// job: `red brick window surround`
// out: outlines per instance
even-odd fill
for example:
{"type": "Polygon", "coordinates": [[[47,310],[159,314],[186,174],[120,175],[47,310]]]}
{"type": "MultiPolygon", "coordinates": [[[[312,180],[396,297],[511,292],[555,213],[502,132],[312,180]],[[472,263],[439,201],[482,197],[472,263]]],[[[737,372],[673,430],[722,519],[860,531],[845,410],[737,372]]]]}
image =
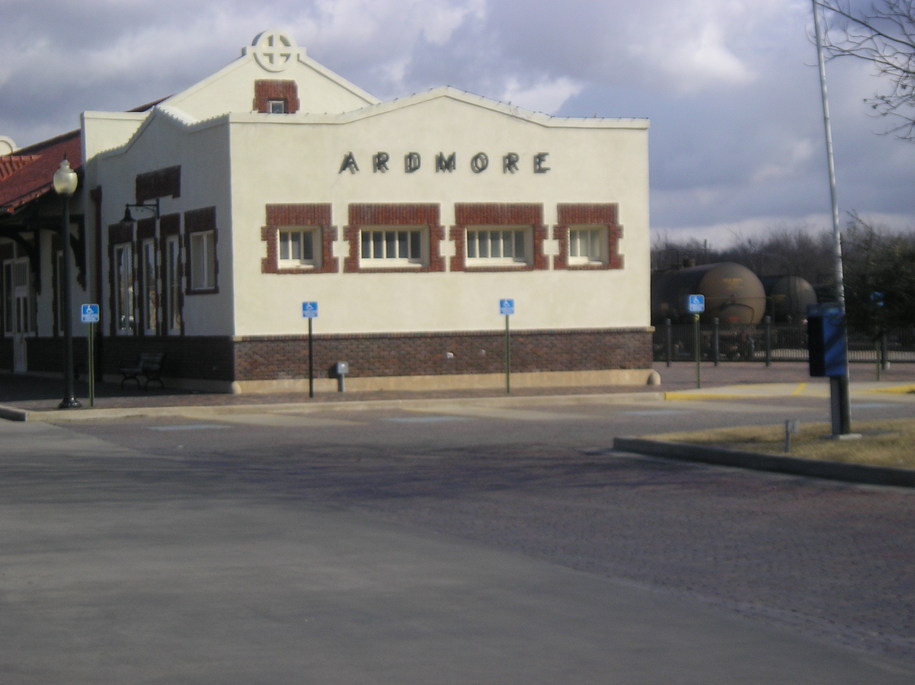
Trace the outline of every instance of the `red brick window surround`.
{"type": "Polygon", "coordinates": [[[444,238],[444,227],[439,225],[440,209],[438,204],[349,204],[348,224],[344,229],[344,237],[348,245],[348,255],[344,260],[344,273],[417,273],[442,272],[446,269],[444,259],[441,255],[441,243],[444,238]],[[415,265],[404,266],[396,263],[389,267],[379,265],[380,258],[363,263],[363,231],[378,233],[412,233],[415,229],[423,229],[422,248],[424,253],[415,265]]]}
{"type": "Polygon", "coordinates": [[[337,229],[331,225],[331,204],[271,204],[266,206],[266,225],[261,228],[261,238],[266,244],[267,252],[261,263],[261,272],[267,274],[302,274],[335,273],[338,269],[338,259],[332,256],[332,246],[337,237],[337,229]],[[290,266],[281,260],[280,240],[287,231],[283,229],[300,229],[305,238],[311,239],[312,258],[310,265],[304,261],[300,265],[290,266]]]}
{"type": "Polygon", "coordinates": [[[275,103],[282,103],[283,113],[297,113],[300,107],[297,89],[297,82],[290,80],[256,80],[255,85],[254,110],[259,113],[275,113],[271,106],[275,103]]]}
{"type": "Polygon", "coordinates": [[[558,204],[558,223],[554,230],[554,237],[559,243],[560,251],[554,262],[555,269],[581,270],[624,269],[624,258],[619,253],[619,241],[622,236],[622,228],[618,223],[618,205],[614,203],[608,204],[558,204]],[[581,236],[592,232],[598,240],[590,242],[592,246],[589,255],[584,256],[588,251],[581,236]],[[571,242],[580,240],[580,246],[572,246],[571,242]],[[576,250],[581,257],[570,256],[576,250]]]}
{"type": "Polygon", "coordinates": [[[463,203],[455,204],[455,226],[451,227],[450,235],[455,244],[455,255],[450,259],[450,271],[481,272],[493,272],[527,270],[543,270],[548,268],[547,258],[544,254],[543,247],[547,229],[543,224],[543,209],[541,204],[463,203]],[[524,263],[510,264],[501,264],[490,266],[474,263],[468,263],[468,232],[471,238],[478,235],[477,230],[497,229],[502,226],[520,228],[529,233],[530,254],[524,263]]]}

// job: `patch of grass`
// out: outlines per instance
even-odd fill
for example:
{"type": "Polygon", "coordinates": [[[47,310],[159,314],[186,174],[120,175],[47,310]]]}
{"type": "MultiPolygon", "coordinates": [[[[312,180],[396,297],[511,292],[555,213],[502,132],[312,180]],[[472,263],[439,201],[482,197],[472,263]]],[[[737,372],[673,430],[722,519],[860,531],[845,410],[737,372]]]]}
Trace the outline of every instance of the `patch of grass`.
{"type": "Polygon", "coordinates": [[[900,468],[915,468],[915,418],[852,422],[852,430],[863,437],[856,439],[833,439],[831,433],[831,426],[826,423],[800,424],[798,433],[792,435],[790,452],[785,452],[785,424],[765,426],[734,427],[701,431],[669,433],[645,437],[662,441],[691,443],[777,455],[849,463],[900,468]]]}

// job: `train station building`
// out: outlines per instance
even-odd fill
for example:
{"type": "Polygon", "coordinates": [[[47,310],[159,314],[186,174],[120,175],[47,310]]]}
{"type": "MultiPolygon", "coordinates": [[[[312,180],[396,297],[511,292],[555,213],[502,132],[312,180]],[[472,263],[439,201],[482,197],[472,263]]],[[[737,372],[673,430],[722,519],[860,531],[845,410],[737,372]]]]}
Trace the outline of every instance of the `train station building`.
{"type": "Polygon", "coordinates": [[[0,145],[0,257],[3,311],[0,370],[59,374],[62,317],[71,315],[79,356],[86,347],[79,303],[99,304],[97,365],[114,380],[121,365],[145,351],[165,353],[165,384],[228,392],[301,390],[312,374],[320,389],[337,389],[337,362],[348,362],[347,389],[497,388],[505,373],[507,339],[515,385],[642,384],[651,376],[648,180],[648,122],[643,119],[550,117],[448,87],[383,102],[314,61],[285,32],[267,31],[258,35],[235,62],[179,93],[132,112],[84,112],[79,131],[23,149],[0,145]],[[81,177],[71,205],[67,241],[60,237],[61,206],[50,179],[64,156],[81,177]],[[74,307],[62,312],[64,242],[69,242],[74,307]]]}

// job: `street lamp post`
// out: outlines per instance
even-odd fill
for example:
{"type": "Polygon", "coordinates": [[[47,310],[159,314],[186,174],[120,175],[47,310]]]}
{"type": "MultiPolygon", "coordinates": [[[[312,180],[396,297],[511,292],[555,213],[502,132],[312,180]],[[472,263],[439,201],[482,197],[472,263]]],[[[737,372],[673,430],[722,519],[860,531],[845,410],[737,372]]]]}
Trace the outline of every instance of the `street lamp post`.
{"type": "Polygon", "coordinates": [[[77,408],[81,406],[74,393],[74,367],[72,321],[72,290],[70,272],[69,226],[70,222],[69,201],[77,189],[78,181],[77,174],[72,170],[68,161],[64,159],[53,177],[53,188],[62,198],[62,217],[60,229],[60,239],[63,252],[62,267],[62,315],[64,338],[64,396],[57,408],[62,409],[77,408]]]}
{"type": "Polygon", "coordinates": [[[825,136],[828,176],[831,202],[833,235],[833,257],[836,301],[843,321],[843,329],[840,342],[845,360],[844,374],[837,376],[830,376],[830,392],[833,435],[837,437],[845,435],[851,435],[848,368],[847,339],[844,329],[844,321],[846,309],[845,301],[841,237],[836,187],[835,163],[828,101],[826,75],[819,12],[817,0],[812,0],[812,4],[825,136]]]}

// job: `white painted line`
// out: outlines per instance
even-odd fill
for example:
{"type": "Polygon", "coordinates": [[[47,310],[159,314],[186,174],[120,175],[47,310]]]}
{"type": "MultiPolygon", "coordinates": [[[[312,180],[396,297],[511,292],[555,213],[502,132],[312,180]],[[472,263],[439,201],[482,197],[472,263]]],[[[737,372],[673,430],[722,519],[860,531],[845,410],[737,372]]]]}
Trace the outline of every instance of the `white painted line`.
{"type": "Polygon", "coordinates": [[[398,417],[383,419],[389,422],[414,423],[438,422],[457,421],[463,421],[470,420],[470,417],[454,416],[431,416],[427,417],[398,417]]]}
{"type": "Polygon", "coordinates": [[[162,426],[148,427],[149,430],[160,431],[172,431],[195,430],[222,429],[229,428],[231,426],[220,424],[190,424],[186,425],[162,426]]]}

